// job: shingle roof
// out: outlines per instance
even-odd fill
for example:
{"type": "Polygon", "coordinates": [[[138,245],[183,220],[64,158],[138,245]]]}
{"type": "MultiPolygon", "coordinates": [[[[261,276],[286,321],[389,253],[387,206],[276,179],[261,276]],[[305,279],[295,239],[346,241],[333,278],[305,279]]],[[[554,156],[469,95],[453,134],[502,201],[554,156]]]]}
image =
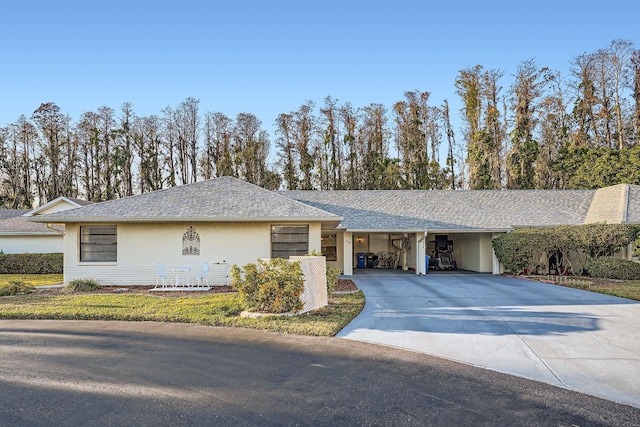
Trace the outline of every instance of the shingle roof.
{"type": "Polygon", "coordinates": [[[22,234],[26,233],[33,234],[61,234],[60,229],[64,229],[63,225],[56,228],[50,228],[44,223],[36,223],[29,221],[24,217],[20,216],[0,220],[0,234],[22,234]]]}
{"type": "Polygon", "coordinates": [[[75,203],[81,206],[85,206],[88,205],[93,204],[96,202],[89,201],[82,199],[71,197],[65,197],[66,199],[75,203]]]}
{"type": "Polygon", "coordinates": [[[223,177],[111,201],[92,204],[75,209],[33,217],[33,221],[63,222],[106,221],[134,222],[143,221],[225,221],[229,222],[238,221],[307,220],[337,222],[341,220],[339,216],[282,196],[277,193],[231,177],[223,177]]]}
{"type": "Polygon", "coordinates": [[[410,190],[399,191],[395,190],[350,190],[348,191],[283,191],[283,195],[344,217],[341,226],[354,231],[376,230],[401,231],[438,230],[505,230],[521,226],[546,226],[583,223],[595,191],[585,190],[499,190],[494,191],[410,190]]]}
{"type": "Polygon", "coordinates": [[[29,212],[29,210],[19,209],[0,209],[0,220],[4,220],[4,219],[16,217],[16,216],[20,216],[28,212],[29,212]]]}

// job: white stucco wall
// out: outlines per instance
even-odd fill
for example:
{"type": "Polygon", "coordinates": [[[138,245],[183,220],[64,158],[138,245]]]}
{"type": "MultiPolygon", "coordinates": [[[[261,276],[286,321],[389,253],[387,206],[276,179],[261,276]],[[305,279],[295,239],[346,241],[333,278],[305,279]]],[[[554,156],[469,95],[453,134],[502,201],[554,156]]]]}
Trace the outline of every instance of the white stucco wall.
{"type": "Polygon", "coordinates": [[[348,232],[342,232],[342,239],[340,239],[342,243],[342,266],[340,267],[344,275],[353,275],[353,237],[352,233],[348,232]]]}
{"type": "MultiPolygon", "coordinates": [[[[196,223],[178,223],[174,224],[117,224],[118,261],[110,263],[79,263],[79,253],[78,224],[66,224],[66,243],[64,277],[65,282],[80,278],[94,278],[106,285],[154,285],[156,280],[155,263],[162,263],[169,267],[192,267],[192,274],[197,272],[205,262],[218,263],[225,261],[230,264],[242,265],[254,262],[259,258],[269,258],[271,254],[271,225],[284,225],[280,223],[220,223],[216,224],[196,223]],[[200,255],[182,255],[182,237],[189,226],[193,226],[200,237],[200,255]]],[[[309,224],[309,250],[321,251],[321,225],[317,224],[309,224]]]]}
{"type": "Polygon", "coordinates": [[[49,214],[57,212],[65,211],[70,209],[74,209],[79,206],[70,203],[65,200],[61,199],[58,201],[47,206],[47,205],[42,206],[41,209],[38,210],[37,215],[49,214]]]}
{"type": "Polygon", "coordinates": [[[0,236],[0,248],[5,254],[28,253],[63,253],[63,236],[53,234],[51,235],[43,235],[39,236],[35,235],[26,235],[0,236]]]}
{"type": "Polygon", "coordinates": [[[459,269],[485,273],[489,273],[493,271],[493,251],[491,243],[492,233],[458,233],[456,234],[449,234],[449,239],[453,240],[454,246],[454,256],[459,269]]]}
{"type": "Polygon", "coordinates": [[[327,260],[326,263],[327,267],[337,268],[344,272],[344,233],[340,231],[331,231],[331,234],[336,234],[336,261],[331,261],[327,260]]]}

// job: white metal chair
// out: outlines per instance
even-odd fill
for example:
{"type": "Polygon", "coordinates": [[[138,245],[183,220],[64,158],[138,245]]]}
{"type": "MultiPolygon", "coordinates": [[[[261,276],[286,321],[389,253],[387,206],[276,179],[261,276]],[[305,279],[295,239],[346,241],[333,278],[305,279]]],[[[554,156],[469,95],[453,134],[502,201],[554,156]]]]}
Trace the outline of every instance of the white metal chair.
{"type": "Polygon", "coordinates": [[[196,274],[194,277],[194,285],[197,286],[203,286],[206,284],[207,288],[209,286],[207,276],[210,267],[210,263],[209,262],[205,262],[202,267],[200,274],[196,274]]]}
{"type": "Polygon", "coordinates": [[[166,287],[166,281],[168,278],[168,276],[165,265],[161,263],[155,263],[156,277],[157,275],[156,280],[155,288],[159,287],[158,286],[159,281],[163,282],[162,283],[162,288],[166,287]]]}

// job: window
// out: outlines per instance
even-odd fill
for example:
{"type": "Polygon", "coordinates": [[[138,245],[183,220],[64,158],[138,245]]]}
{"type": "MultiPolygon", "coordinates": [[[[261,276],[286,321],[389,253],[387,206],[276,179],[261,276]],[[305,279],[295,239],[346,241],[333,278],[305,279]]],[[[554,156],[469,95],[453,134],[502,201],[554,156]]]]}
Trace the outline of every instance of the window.
{"type": "Polygon", "coordinates": [[[288,258],[289,256],[304,255],[308,254],[309,228],[307,225],[301,226],[294,226],[289,225],[285,226],[271,226],[271,254],[272,258],[288,258]]]}
{"type": "Polygon", "coordinates": [[[80,262],[113,262],[117,261],[117,238],[116,225],[111,226],[80,226],[80,262]]]}
{"type": "Polygon", "coordinates": [[[337,245],[336,234],[322,233],[322,241],[321,246],[322,254],[326,257],[326,261],[337,261],[337,245]]]}

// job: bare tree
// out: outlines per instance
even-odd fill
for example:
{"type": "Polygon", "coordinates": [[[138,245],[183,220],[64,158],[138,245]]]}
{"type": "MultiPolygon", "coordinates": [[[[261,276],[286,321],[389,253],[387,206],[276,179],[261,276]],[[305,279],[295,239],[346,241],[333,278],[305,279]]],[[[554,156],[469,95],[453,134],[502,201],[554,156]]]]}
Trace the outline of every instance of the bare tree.
{"type": "Polygon", "coordinates": [[[298,108],[299,109],[292,113],[293,117],[293,136],[300,161],[299,168],[302,174],[301,185],[301,189],[308,190],[314,189],[314,178],[313,171],[316,164],[316,156],[318,152],[317,143],[315,138],[317,130],[317,118],[313,115],[314,103],[309,101],[298,108]]]}
{"type": "Polygon", "coordinates": [[[119,153],[118,157],[122,160],[122,175],[123,185],[121,186],[120,197],[126,197],[134,194],[133,183],[133,173],[132,169],[133,165],[133,134],[132,123],[135,119],[135,115],[133,111],[131,103],[127,102],[121,106],[122,115],[119,121],[118,140],[117,149],[119,153]]]}
{"type": "Polygon", "coordinates": [[[362,159],[363,176],[364,182],[363,188],[368,189],[376,189],[393,187],[398,180],[398,176],[386,176],[395,172],[397,167],[399,171],[399,162],[389,162],[385,161],[389,156],[390,133],[388,126],[387,112],[385,108],[382,104],[370,104],[362,109],[362,116],[359,135],[362,142],[358,147],[363,151],[357,155],[362,159]]]}
{"type": "Polygon", "coordinates": [[[325,171],[320,173],[321,176],[325,174],[325,178],[321,178],[321,188],[326,189],[342,189],[342,179],[343,152],[339,134],[338,119],[338,108],[336,100],[329,96],[325,98],[325,106],[319,110],[323,119],[324,132],[323,157],[325,165],[325,171]]]}
{"type": "Polygon", "coordinates": [[[279,153],[280,157],[279,163],[282,169],[282,173],[286,186],[286,190],[293,190],[297,189],[300,181],[298,170],[296,164],[299,160],[296,149],[293,133],[293,115],[282,113],[276,118],[276,136],[277,134],[276,144],[280,151],[279,153]]]}
{"type": "Polygon", "coordinates": [[[339,112],[341,126],[343,129],[343,144],[345,148],[348,165],[345,171],[345,187],[349,189],[361,189],[364,181],[362,163],[363,159],[362,139],[357,137],[360,118],[359,111],[353,107],[349,102],[340,107],[339,112]]]}
{"type": "Polygon", "coordinates": [[[633,108],[632,119],[631,118],[634,138],[634,143],[637,144],[640,142],[640,49],[633,51],[631,59],[631,72],[632,76],[630,84],[632,91],[633,108]]]}
{"type": "Polygon", "coordinates": [[[445,100],[443,102],[442,111],[444,124],[446,131],[448,147],[447,153],[446,166],[447,169],[445,173],[448,172],[450,177],[449,180],[449,188],[455,191],[456,187],[455,156],[454,158],[455,142],[455,134],[452,127],[450,119],[450,112],[448,102],[449,101],[445,100]]]}
{"type": "Polygon", "coordinates": [[[213,120],[213,129],[215,149],[216,177],[227,176],[237,176],[234,165],[232,135],[233,137],[233,120],[222,113],[214,113],[212,118],[213,120]]]}
{"type": "Polygon", "coordinates": [[[610,63],[610,68],[613,102],[613,113],[615,121],[615,138],[617,141],[617,148],[621,149],[628,145],[627,141],[628,137],[625,127],[625,117],[626,103],[624,97],[624,90],[629,87],[633,77],[632,59],[634,50],[632,42],[627,40],[613,40],[607,50],[610,63]]]}
{"type": "Polygon", "coordinates": [[[154,191],[163,188],[165,180],[165,174],[163,165],[165,156],[163,152],[165,145],[162,140],[162,125],[159,117],[152,115],[152,116],[140,118],[135,116],[133,124],[133,145],[137,154],[138,164],[138,178],[139,192],[144,193],[154,191]]]}
{"type": "Polygon", "coordinates": [[[511,107],[514,113],[514,128],[511,134],[511,149],[507,157],[507,187],[514,189],[531,189],[535,187],[534,179],[535,175],[534,165],[538,155],[539,145],[534,134],[537,130],[539,105],[545,89],[554,76],[547,67],[539,68],[533,59],[529,59],[519,65],[510,92],[511,107]]]}
{"type": "Polygon", "coordinates": [[[15,209],[32,209],[34,200],[34,192],[31,179],[32,163],[30,155],[37,142],[38,135],[36,129],[23,115],[16,122],[5,128],[0,128],[0,207],[15,209]]]}
{"type": "Polygon", "coordinates": [[[576,126],[572,134],[572,144],[575,146],[596,146],[600,140],[599,131],[596,121],[596,116],[595,112],[598,101],[596,93],[595,78],[596,70],[592,56],[584,54],[577,57],[572,61],[571,71],[576,81],[572,87],[574,93],[575,101],[572,115],[575,122],[576,126]]]}
{"type": "Polygon", "coordinates": [[[184,158],[180,157],[177,163],[178,143],[178,132],[176,128],[177,114],[171,107],[167,106],[162,110],[163,116],[163,135],[162,140],[165,146],[164,148],[165,158],[164,162],[167,166],[168,170],[167,185],[170,187],[176,187],[176,176],[180,161],[184,161],[184,158]]]}
{"type": "Polygon", "coordinates": [[[487,152],[482,147],[482,139],[480,136],[480,122],[482,111],[482,84],[481,80],[483,67],[479,65],[472,68],[461,70],[455,82],[456,90],[457,94],[461,97],[463,104],[462,111],[462,115],[464,119],[465,127],[464,139],[466,140],[467,156],[466,162],[468,170],[468,184],[471,189],[478,189],[493,188],[487,152]]]}
{"type": "MultiPolygon", "coordinates": [[[[32,118],[37,125],[43,137],[40,147],[41,157],[38,162],[39,170],[39,178],[37,182],[38,190],[38,198],[41,204],[51,200],[61,195],[66,195],[61,185],[60,174],[60,166],[65,164],[65,155],[68,148],[70,119],[69,117],[61,113],[60,108],[54,103],[42,103],[39,108],[33,113],[32,118]]],[[[73,165],[68,165],[69,168],[73,168],[73,165]]]]}
{"type": "Polygon", "coordinates": [[[196,182],[197,178],[198,145],[200,120],[198,114],[198,108],[199,100],[189,97],[175,110],[173,115],[175,134],[177,141],[178,165],[179,172],[182,184],[196,182]]]}
{"type": "Polygon", "coordinates": [[[560,151],[565,147],[569,140],[569,120],[565,95],[565,86],[560,73],[556,73],[553,79],[549,81],[549,92],[541,100],[539,104],[540,113],[539,150],[535,163],[535,188],[547,189],[562,188],[561,175],[553,166],[558,159],[560,151]]]}

